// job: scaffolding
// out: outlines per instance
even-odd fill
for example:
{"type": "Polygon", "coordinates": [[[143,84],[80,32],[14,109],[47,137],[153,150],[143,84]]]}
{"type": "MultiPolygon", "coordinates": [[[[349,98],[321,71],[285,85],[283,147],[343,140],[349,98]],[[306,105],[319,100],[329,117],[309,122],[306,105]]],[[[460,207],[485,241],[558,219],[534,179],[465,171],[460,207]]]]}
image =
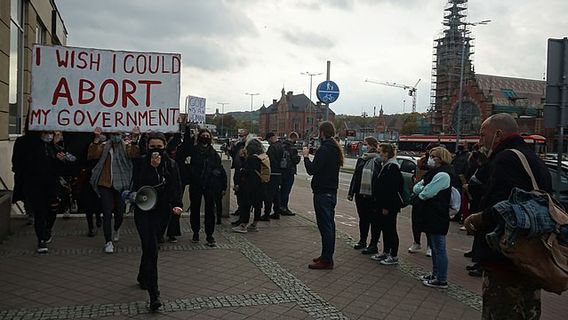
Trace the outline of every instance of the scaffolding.
{"type": "Polygon", "coordinates": [[[444,9],[444,19],[443,24],[445,27],[441,34],[434,40],[433,47],[433,57],[431,79],[430,119],[433,131],[439,133],[444,133],[452,129],[445,126],[445,119],[451,115],[448,106],[450,98],[455,95],[459,88],[462,63],[462,51],[464,51],[463,78],[464,84],[474,77],[474,72],[471,59],[473,44],[473,38],[469,37],[469,33],[465,19],[468,11],[467,4],[468,0],[449,0],[444,9]]]}

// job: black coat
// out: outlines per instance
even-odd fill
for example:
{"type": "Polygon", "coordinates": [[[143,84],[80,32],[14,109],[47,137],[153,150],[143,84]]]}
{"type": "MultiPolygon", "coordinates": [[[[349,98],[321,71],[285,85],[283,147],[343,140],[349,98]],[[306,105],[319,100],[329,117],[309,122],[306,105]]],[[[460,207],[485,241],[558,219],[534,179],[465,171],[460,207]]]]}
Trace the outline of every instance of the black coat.
{"type": "Polygon", "coordinates": [[[292,142],[288,140],[285,141],[281,143],[284,150],[288,152],[290,156],[290,163],[287,170],[284,170],[283,173],[290,174],[294,174],[294,176],[297,172],[297,166],[301,160],[301,158],[298,152],[298,150],[292,142]]]}
{"type": "MultiPolygon", "coordinates": [[[[445,235],[448,233],[450,221],[449,212],[449,206],[451,195],[451,186],[439,192],[432,198],[423,200],[416,196],[413,206],[413,212],[412,216],[414,220],[413,223],[417,225],[419,230],[428,234],[445,235]]],[[[446,172],[451,176],[453,171],[449,165],[445,165],[428,171],[424,177],[424,186],[428,185],[431,182],[435,175],[441,172],[446,172]]]]}
{"type": "Polygon", "coordinates": [[[399,166],[393,163],[388,163],[382,166],[384,167],[378,173],[373,184],[373,195],[377,210],[387,209],[390,213],[388,214],[400,212],[404,182],[399,166]]]}
{"type": "Polygon", "coordinates": [[[336,142],[331,138],[324,140],[319,148],[318,148],[312,161],[307,157],[304,158],[304,163],[307,173],[313,176],[311,183],[313,193],[320,194],[336,194],[338,189],[341,151],[336,142]]]}
{"type": "Polygon", "coordinates": [[[187,181],[189,181],[190,189],[200,189],[204,191],[220,192],[226,189],[226,175],[219,155],[211,145],[194,144],[195,137],[187,132],[184,140],[177,150],[177,155],[185,159],[190,156],[190,163],[186,169],[188,173],[187,181]]]}
{"type": "Polygon", "coordinates": [[[279,141],[277,141],[269,146],[268,150],[266,152],[270,159],[271,175],[279,175],[283,172],[283,168],[281,168],[281,161],[283,157],[284,153],[283,144],[279,141]]]}
{"type": "MultiPolygon", "coordinates": [[[[133,171],[132,186],[131,190],[135,191],[139,189],[143,186],[154,186],[158,194],[158,204],[154,210],[159,211],[166,210],[170,211],[174,207],[178,207],[183,208],[183,204],[182,199],[183,195],[179,173],[176,162],[164,154],[161,163],[156,169],[150,163],[150,159],[145,155],[136,160],[133,171]]],[[[136,210],[140,211],[137,207],[136,210]]]]}
{"type": "Polygon", "coordinates": [[[365,156],[365,155],[358,158],[355,166],[355,170],[352,176],[348,193],[349,196],[353,196],[359,193],[360,189],[361,179],[363,170],[368,161],[374,161],[374,167],[373,171],[376,176],[381,169],[383,164],[374,157],[365,156]]]}
{"type": "Polygon", "coordinates": [[[240,170],[239,179],[239,191],[244,197],[246,203],[257,207],[264,199],[263,185],[260,178],[259,174],[261,170],[261,162],[256,155],[249,155],[241,161],[242,167],[240,170]]]}
{"type": "MultiPolygon", "coordinates": [[[[517,134],[506,139],[496,146],[489,159],[489,178],[486,191],[481,201],[480,207],[483,211],[482,216],[484,224],[484,231],[488,232],[492,232],[497,225],[497,221],[492,212],[491,207],[501,201],[508,199],[511,192],[514,187],[529,191],[533,189],[530,179],[517,155],[513,152],[506,149],[516,149],[524,154],[534,175],[540,189],[548,192],[552,192],[551,174],[544,163],[524,141],[522,137],[517,134]]],[[[490,249],[483,235],[480,247],[480,258],[482,263],[505,265],[511,266],[511,262],[499,253],[490,249]]]]}

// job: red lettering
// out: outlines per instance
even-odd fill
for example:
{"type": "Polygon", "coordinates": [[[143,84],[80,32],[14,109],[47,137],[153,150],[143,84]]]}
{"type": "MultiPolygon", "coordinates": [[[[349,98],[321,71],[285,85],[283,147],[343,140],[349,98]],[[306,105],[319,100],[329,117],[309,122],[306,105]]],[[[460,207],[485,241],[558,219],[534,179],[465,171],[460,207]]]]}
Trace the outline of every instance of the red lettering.
{"type": "Polygon", "coordinates": [[[141,111],[143,112],[139,112],[138,115],[139,125],[144,125],[148,126],[148,116],[147,111],[141,111]],[[142,122],[145,120],[145,123],[142,122]]]}
{"type": "Polygon", "coordinates": [[[134,56],[132,54],[128,54],[124,56],[123,67],[124,72],[128,73],[132,73],[134,69],[133,65],[129,70],[127,70],[127,60],[130,58],[132,58],[133,60],[134,56]]]}
{"type": "Polygon", "coordinates": [[[58,124],[58,125],[62,126],[66,126],[69,125],[69,119],[68,117],[62,118],[62,114],[66,113],[66,116],[68,116],[70,112],[66,109],[63,109],[59,111],[58,116],[58,120],[57,118],[58,124]]]}
{"type": "Polygon", "coordinates": [[[41,61],[41,49],[40,47],[36,47],[35,58],[36,65],[39,66],[41,61]]]}
{"type": "Polygon", "coordinates": [[[69,53],[66,49],[65,51],[65,55],[63,58],[60,54],[60,50],[58,48],[56,51],[56,57],[58,65],[58,67],[67,67],[68,63],[69,53]]]}
{"type": "Polygon", "coordinates": [[[165,124],[167,125],[168,123],[168,118],[169,110],[165,109],[167,110],[160,109],[159,112],[159,123],[160,125],[165,124]]]}
{"type": "Polygon", "coordinates": [[[87,104],[93,102],[95,99],[95,94],[94,90],[95,86],[94,83],[87,79],[80,79],[79,82],[79,104],[84,105],[82,104],[87,104]],[[91,95],[87,98],[85,97],[85,93],[87,93],[91,95]],[[85,85],[89,85],[86,88],[85,85]]]}
{"type": "Polygon", "coordinates": [[[110,114],[109,112],[102,112],[102,125],[104,128],[108,128],[111,127],[110,114]]]}
{"type": "Polygon", "coordinates": [[[135,126],[138,126],[137,116],[136,118],[137,113],[130,113],[130,112],[126,114],[127,120],[127,125],[129,128],[131,124],[135,126]]]}
{"type": "Polygon", "coordinates": [[[94,59],[94,56],[92,52],[90,55],[90,70],[91,70],[95,69],[93,68],[94,64],[96,67],[96,71],[99,71],[100,65],[100,53],[96,54],[96,59],[94,59]]]}
{"type": "Polygon", "coordinates": [[[94,118],[92,116],[90,111],[86,111],[88,120],[91,125],[91,127],[95,127],[95,125],[97,122],[100,115],[99,111],[98,113],[97,111],[96,114],[94,118]]]}
{"type": "Polygon", "coordinates": [[[69,106],[73,106],[73,103],[69,87],[67,80],[63,77],[59,80],[59,81],[57,86],[53,94],[51,105],[55,106],[60,98],[65,98],[67,99],[67,103],[69,106]]]}
{"type": "Polygon", "coordinates": [[[162,82],[163,81],[155,80],[138,80],[138,83],[146,85],[146,98],[145,103],[146,107],[149,107],[151,104],[151,85],[157,84],[161,84],[162,82]]]}
{"type": "Polygon", "coordinates": [[[155,109],[153,109],[148,111],[149,117],[149,126],[155,126],[158,124],[154,121],[156,120],[156,116],[155,114],[157,110],[155,109]]]}
{"type": "Polygon", "coordinates": [[[116,103],[118,99],[118,89],[119,91],[118,85],[116,81],[112,79],[108,79],[102,82],[99,92],[100,103],[106,107],[113,108],[116,103]],[[109,85],[111,85],[114,91],[112,94],[112,98],[110,102],[105,101],[104,93],[106,88],[109,85]]]}
{"type": "Polygon", "coordinates": [[[80,126],[84,123],[85,119],[85,115],[83,111],[79,109],[75,111],[74,118],[74,123],[76,126],[80,126]]]}
{"type": "Polygon", "coordinates": [[[122,83],[122,107],[126,109],[129,100],[136,106],[140,105],[139,104],[135,97],[134,98],[133,94],[136,90],[136,85],[133,81],[126,79],[124,79],[122,83]],[[130,89],[126,87],[129,85],[130,89]]]}
{"type": "Polygon", "coordinates": [[[87,62],[86,57],[88,54],[87,52],[83,51],[82,51],[77,54],[77,58],[79,61],[79,63],[75,66],[80,69],[85,69],[87,66],[87,62]]]}
{"type": "Polygon", "coordinates": [[[124,114],[121,112],[115,112],[115,127],[118,127],[120,123],[121,126],[125,126],[125,125],[123,121],[124,114]]]}
{"type": "Polygon", "coordinates": [[[172,74],[176,74],[180,72],[180,68],[181,64],[180,57],[176,55],[173,55],[172,58],[172,74]]]}
{"type": "Polygon", "coordinates": [[[176,123],[177,119],[178,119],[178,115],[176,114],[180,111],[179,110],[178,108],[169,108],[170,111],[172,111],[172,120],[171,124],[176,123]]]}
{"type": "Polygon", "coordinates": [[[39,109],[41,110],[34,110],[30,112],[30,117],[29,122],[30,124],[34,124],[34,120],[37,120],[37,124],[40,124],[41,118],[43,113],[42,112],[43,110],[39,109]]]}

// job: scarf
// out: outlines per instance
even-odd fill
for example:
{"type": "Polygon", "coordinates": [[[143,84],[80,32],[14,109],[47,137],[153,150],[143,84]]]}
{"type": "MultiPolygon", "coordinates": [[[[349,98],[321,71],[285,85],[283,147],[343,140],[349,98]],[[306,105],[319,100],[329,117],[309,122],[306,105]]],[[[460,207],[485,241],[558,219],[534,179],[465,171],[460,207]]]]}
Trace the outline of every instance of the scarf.
{"type": "MultiPolygon", "coordinates": [[[[111,178],[113,188],[118,191],[121,192],[130,188],[132,177],[132,170],[133,168],[132,161],[127,157],[125,145],[122,141],[112,150],[111,167],[111,178]]],[[[114,143],[108,142],[104,147],[101,157],[95,167],[93,168],[90,183],[95,191],[100,196],[98,189],[98,182],[101,176],[104,164],[114,143]]]]}
{"type": "Polygon", "coordinates": [[[379,155],[376,153],[366,153],[362,155],[362,159],[366,161],[363,167],[360,186],[359,194],[364,195],[368,195],[368,196],[372,195],[372,180],[374,172],[375,164],[375,160],[379,155]]]}

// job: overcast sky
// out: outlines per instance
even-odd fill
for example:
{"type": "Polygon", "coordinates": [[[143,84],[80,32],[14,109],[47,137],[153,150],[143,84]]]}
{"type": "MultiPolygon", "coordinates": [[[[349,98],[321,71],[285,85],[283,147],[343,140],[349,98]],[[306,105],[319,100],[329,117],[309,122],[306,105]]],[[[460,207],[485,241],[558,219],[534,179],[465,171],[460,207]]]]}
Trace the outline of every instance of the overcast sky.
{"type": "MultiPolygon", "coordinates": [[[[442,0],[135,0],[55,0],[69,33],[67,45],[122,50],[182,53],[182,74],[181,101],[188,94],[207,98],[207,113],[213,112],[220,102],[228,102],[225,111],[250,110],[250,97],[244,93],[261,93],[254,97],[254,108],[258,109],[264,102],[267,106],[280,96],[281,89],[309,95],[310,78],[300,72],[324,73],[313,78],[312,100],[316,101],[315,92],[316,85],[325,79],[326,61],[331,60],[331,78],[340,86],[340,97],[331,107],[338,114],[373,114],[373,107],[383,105],[386,114],[402,112],[405,99],[406,111],[410,111],[411,99],[403,89],[366,83],[365,79],[413,85],[419,78],[417,110],[423,113],[428,107],[430,99],[433,41],[442,31],[443,9],[448,2],[442,0]]],[[[492,19],[489,25],[474,27],[475,46],[474,63],[477,73],[537,79],[544,79],[547,39],[568,36],[568,0],[475,0],[469,2],[469,22],[492,19]]]]}

